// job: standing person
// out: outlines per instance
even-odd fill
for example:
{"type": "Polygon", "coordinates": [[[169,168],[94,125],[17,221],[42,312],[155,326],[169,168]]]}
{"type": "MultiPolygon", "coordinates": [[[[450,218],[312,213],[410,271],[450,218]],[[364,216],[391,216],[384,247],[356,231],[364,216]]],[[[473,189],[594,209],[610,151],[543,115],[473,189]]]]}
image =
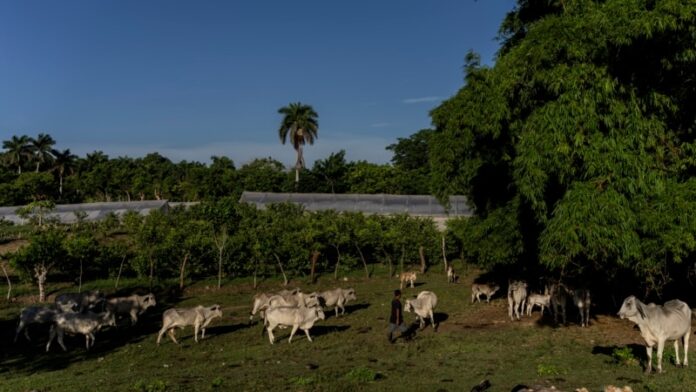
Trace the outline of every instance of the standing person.
{"type": "Polygon", "coordinates": [[[394,298],[391,303],[391,310],[389,322],[389,331],[387,336],[390,343],[392,343],[396,340],[392,338],[393,332],[398,329],[402,335],[399,336],[404,336],[405,332],[407,331],[407,327],[403,323],[403,312],[402,305],[400,301],[401,291],[397,289],[394,292],[394,298]]]}

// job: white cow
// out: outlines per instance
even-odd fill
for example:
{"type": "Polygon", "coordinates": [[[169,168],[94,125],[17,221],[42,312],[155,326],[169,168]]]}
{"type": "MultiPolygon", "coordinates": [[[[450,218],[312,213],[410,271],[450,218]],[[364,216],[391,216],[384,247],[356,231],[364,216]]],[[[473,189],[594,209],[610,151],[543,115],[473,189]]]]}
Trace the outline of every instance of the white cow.
{"type": "Polygon", "coordinates": [[[404,272],[400,273],[398,277],[400,280],[400,289],[404,289],[404,283],[409,282],[412,289],[413,287],[414,289],[414,282],[416,281],[417,277],[417,272],[415,271],[407,271],[409,272],[404,272]]]}
{"type": "Polygon", "coordinates": [[[24,335],[28,341],[31,341],[28,331],[28,326],[32,324],[44,324],[51,323],[55,320],[55,316],[59,313],[61,313],[60,308],[55,305],[50,305],[46,306],[32,306],[23,308],[20,315],[19,321],[14,340],[16,342],[21,331],[24,331],[24,335]]]}
{"type": "Polygon", "coordinates": [[[65,352],[67,350],[63,342],[64,333],[73,334],[81,334],[85,336],[86,346],[86,350],[94,345],[95,338],[94,334],[104,326],[115,326],[115,315],[108,311],[100,314],[90,313],[60,313],[56,314],[54,321],[49,332],[49,339],[45,349],[48,353],[53,340],[57,335],[59,344],[65,352]]]}
{"type": "Polygon", "coordinates": [[[147,309],[156,305],[156,300],[154,294],[151,293],[143,296],[139,295],[133,295],[125,297],[118,297],[109,299],[106,305],[107,309],[115,314],[129,314],[131,319],[131,325],[137,324],[138,316],[139,315],[143,314],[147,309]]]}
{"type": "Polygon", "coordinates": [[[300,289],[297,288],[293,290],[282,290],[276,293],[260,293],[255,295],[253,299],[252,310],[250,313],[249,321],[251,322],[258,311],[260,314],[261,318],[264,318],[264,310],[271,306],[289,306],[294,307],[299,306],[302,304],[306,306],[313,306],[318,303],[318,300],[314,294],[303,294],[300,289]]]}
{"type": "Polygon", "coordinates": [[[325,315],[320,306],[313,307],[279,307],[269,308],[266,312],[264,324],[268,333],[269,341],[274,345],[274,336],[272,332],[277,326],[283,326],[288,327],[292,326],[292,330],[288,342],[291,343],[292,338],[298,329],[302,329],[311,343],[312,340],[309,331],[317,320],[325,320],[325,315]]]}
{"type": "Polygon", "coordinates": [[[429,317],[433,328],[435,328],[434,311],[438,301],[436,294],[430,291],[421,291],[415,299],[407,299],[405,305],[405,311],[415,313],[419,321],[419,325],[421,329],[425,327],[425,318],[429,317]]]}
{"type": "Polygon", "coordinates": [[[520,320],[522,312],[523,313],[527,296],[527,283],[523,281],[514,281],[509,283],[508,290],[508,311],[510,319],[513,320],[515,319],[520,320]]]}
{"type": "Polygon", "coordinates": [[[633,296],[629,296],[624,301],[618,314],[621,319],[627,319],[637,324],[646,343],[648,362],[645,372],[649,374],[652,370],[652,355],[653,347],[657,344],[657,372],[662,373],[662,359],[664,346],[666,341],[674,340],[676,366],[680,366],[678,343],[682,338],[684,353],[684,366],[688,366],[688,346],[691,328],[691,310],[685,302],[678,300],[671,300],[661,306],[653,303],[646,305],[633,296]]]}
{"type": "Polygon", "coordinates": [[[322,292],[317,294],[320,299],[323,300],[322,306],[334,307],[336,317],[338,317],[338,313],[339,307],[341,310],[341,314],[345,314],[345,306],[347,302],[353,300],[357,300],[354,288],[345,289],[339,288],[322,292]]]}
{"type": "Polygon", "coordinates": [[[163,325],[157,337],[157,344],[159,345],[163,335],[167,333],[174,343],[178,344],[175,335],[175,331],[177,327],[181,329],[190,325],[194,326],[194,340],[198,343],[198,331],[202,330],[201,339],[205,338],[205,330],[212,320],[222,316],[222,312],[218,304],[208,307],[198,306],[194,308],[174,309],[174,308],[166,310],[163,314],[163,325]]]}
{"type": "Polygon", "coordinates": [[[500,286],[496,284],[472,284],[471,292],[472,290],[471,302],[473,303],[476,301],[480,302],[480,295],[486,295],[486,302],[489,303],[491,298],[500,288],[500,286]]]}
{"type": "Polygon", "coordinates": [[[546,307],[550,307],[550,294],[540,294],[532,293],[527,297],[527,301],[526,310],[527,316],[531,316],[534,306],[539,306],[541,309],[541,314],[543,315],[544,310],[546,307]]]}

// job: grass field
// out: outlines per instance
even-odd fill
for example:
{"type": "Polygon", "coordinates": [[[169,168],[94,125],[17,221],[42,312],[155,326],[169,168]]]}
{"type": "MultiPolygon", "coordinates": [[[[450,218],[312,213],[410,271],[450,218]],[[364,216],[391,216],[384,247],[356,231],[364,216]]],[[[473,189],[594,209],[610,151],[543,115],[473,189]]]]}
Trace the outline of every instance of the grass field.
{"type": "MultiPolygon", "coordinates": [[[[0,391],[266,391],[271,390],[308,391],[396,390],[403,391],[467,391],[484,379],[491,380],[491,391],[509,391],[518,384],[553,385],[564,391],[584,387],[597,392],[606,384],[629,385],[636,391],[696,391],[696,370],[675,368],[670,344],[665,351],[665,374],[643,376],[641,364],[646,355],[639,333],[630,322],[602,315],[593,318],[589,329],[577,326],[555,327],[537,313],[518,322],[508,321],[504,296],[499,293],[491,303],[469,304],[470,284],[476,273],[465,276],[459,284],[448,284],[441,271],[433,271],[419,278],[416,289],[404,289],[405,298],[427,288],[439,296],[437,316],[439,327],[436,333],[431,327],[418,332],[413,340],[387,343],[386,329],[392,290],[398,286],[398,282],[379,275],[369,280],[355,275],[337,283],[326,275],[315,286],[293,281],[289,287],[300,287],[306,292],[339,286],[356,288],[359,301],[349,304],[346,316],[337,318],[327,311],[327,319],[317,323],[311,332],[314,342],[310,344],[301,333],[288,345],[289,329],[276,330],[276,344],[271,346],[260,324],[248,325],[248,316],[253,290],[248,280],[229,281],[221,290],[213,289],[213,282],[200,282],[180,293],[174,290],[158,290],[158,307],[144,315],[136,326],[131,327],[128,320],[120,320],[118,328],[98,332],[95,346],[89,351],[84,350],[84,338],[65,338],[69,351],[64,354],[56,344],[45,354],[46,329],[32,328],[33,342],[11,343],[21,304],[4,305],[0,313],[0,391]],[[214,303],[222,304],[225,317],[215,321],[204,340],[194,344],[191,328],[179,333],[181,346],[166,340],[159,347],[154,343],[163,311],[170,306],[210,305],[214,303]]],[[[264,281],[259,290],[281,289],[277,281],[264,281]]],[[[98,282],[89,287],[106,286],[113,282],[98,282]]],[[[415,321],[415,315],[406,313],[407,322],[415,321]]],[[[574,308],[568,320],[576,320],[574,308]]]]}

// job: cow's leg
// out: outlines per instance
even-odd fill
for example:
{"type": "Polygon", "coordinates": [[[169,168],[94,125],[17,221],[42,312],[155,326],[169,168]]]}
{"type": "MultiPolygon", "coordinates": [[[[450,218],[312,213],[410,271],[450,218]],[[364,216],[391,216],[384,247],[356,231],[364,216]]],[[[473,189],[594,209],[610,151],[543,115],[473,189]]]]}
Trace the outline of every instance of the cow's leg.
{"type": "Polygon", "coordinates": [[[50,348],[52,342],[56,336],[55,326],[54,328],[53,324],[50,328],[49,333],[49,338],[46,347],[46,352],[48,352],[50,348]]]}
{"type": "MultiPolygon", "coordinates": [[[[14,338],[14,342],[16,343],[19,335],[20,333],[24,328],[24,324],[20,319],[18,326],[16,330],[16,333],[14,338]]],[[[27,335],[25,330],[25,336],[29,337],[28,336],[28,333],[27,335]]]]}
{"type": "Polygon", "coordinates": [[[646,346],[647,360],[647,365],[645,371],[646,375],[652,372],[652,359],[653,345],[648,345],[650,346],[646,346]]]}
{"type": "Polygon", "coordinates": [[[658,373],[662,373],[662,361],[664,346],[665,343],[664,340],[658,340],[657,347],[657,369],[658,373]]]}
{"type": "Polygon", "coordinates": [[[291,343],[291,341],[294,335],[299,327],[299,324],[294,324],[292,328],[292,329],[289,339],[289,341],[287,342],[291,343]]]}
{"type": "Polygon", "coordinates": [[[428,313],[430,314],[431,322],[433,329],[435,329],[435,327],[434,314],[432,310],[428,313]]]}
{"type": "Polygon", "coordinates": [[[168,326],[164,325],[163,325],[162,329],[159,331],[157,339],[157,345],[159,345],[161,341],[162,336],[167,332],[167,330],[168,326]]]}
{"type": "Polygon", "coordinates": [[[689,341],[691,333],[691,328],[689,328],[683,338],[683,343],[684,357],[683,366],[686,367],[688,366],[688,349],[689,341]]]}
{"type": "Polygon", "coordinates": [[[475,301],[475,297],[476,297],[474,292],[472,290],[471,301],[472,305],[475,301]]]}
{"type": "Polygon", "coordinates": [[[59,345],[61,346],[64,351],[67,351],[67,349],[65,346],[63,341],[64,333],[62,329],[58,329],[57,332],[57,336],[59,345]]]}
{"type": "Polygon", "coordinates": [[[172,328],[167,331],[167,334],[170,338],[175,344],[179,344],[180,343],[176,340],[175,331],[176,333],[176,328],[172,328]]]}
{"type": "Polygon", "coordinates": [[[678,368],[679,367],[681,366],[681,362],[679,356],[679,340],[681,339],[677,339],[674,341],[675,357],[675,364],[678,368]]]}
{"type": "Polygon", "coordinates": [[[411,285],[411,288],[414,288],[414,282],[416,281],[412,280],[410,281],[411,285]]]}
{"type": "Polygon", "coordinates": [[[309,329],[304,329],[304,331],[309,341],[312,342],[312,340],[309,333],[309,329]]]}
{"type": "Polygon", "coordinates": [[[194,341],[197,342],[198,342],[198,335],[200,327],[200,324],[197,320],[194,324],[194,341]]]}
{"type": "Polygon", "coordinates": [[[270,343],[273,344],[274,344],[274,336],[272,332],[272,331],[274,327],[269,324],[266,328],[268,333],[270,343]]]}
{"type": "Polygon", "coordinates": [[[137,311],[135,310],[131,310],[130,314],[131,320],[131,325],[135,325],[136,324],[138,319],[137,315],[137,311]]]}

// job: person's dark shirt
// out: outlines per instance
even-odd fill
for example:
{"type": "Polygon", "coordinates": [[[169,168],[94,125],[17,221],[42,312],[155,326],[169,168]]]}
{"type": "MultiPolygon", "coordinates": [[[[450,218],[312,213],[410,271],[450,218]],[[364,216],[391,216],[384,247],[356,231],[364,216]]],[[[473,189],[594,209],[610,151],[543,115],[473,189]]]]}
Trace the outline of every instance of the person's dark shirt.
{"type": "Polygon", "coordinates": [[[401,303],[399,299],[394,299],[391,304],[391,308],[390,323],[396,324],[399,325],[403,322],[403,318],[402,311],[403,311],[401,303]]]}

